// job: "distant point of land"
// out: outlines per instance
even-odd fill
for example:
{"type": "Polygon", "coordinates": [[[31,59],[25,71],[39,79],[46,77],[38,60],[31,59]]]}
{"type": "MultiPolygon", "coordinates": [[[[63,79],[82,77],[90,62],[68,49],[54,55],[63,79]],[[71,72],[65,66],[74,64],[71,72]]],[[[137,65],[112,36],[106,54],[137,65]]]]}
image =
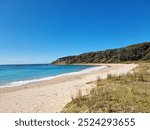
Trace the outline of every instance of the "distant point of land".
{"type": "Polygon", "coordinates": [[[143,43],[131,45],[123,48],[112,49],[101,51],[85,53],[79,55],[73,56],[69,56],[60,58],[53,62],[51,63],[54,64],[78,64],[83,63],[81,64],[92,63],[113,63],[128,62],[145,61],[150,61],[150,42],[145,42],[143,43]]]}

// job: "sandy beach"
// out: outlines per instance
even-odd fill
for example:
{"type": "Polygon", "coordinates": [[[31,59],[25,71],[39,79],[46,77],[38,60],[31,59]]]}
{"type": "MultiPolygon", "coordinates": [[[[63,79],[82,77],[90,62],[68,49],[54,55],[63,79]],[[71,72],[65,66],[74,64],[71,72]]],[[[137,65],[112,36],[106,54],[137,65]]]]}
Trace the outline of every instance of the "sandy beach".
{"type": "Polygon", "coordinates": [[[10,113],[16,113],[20,112],[27,113],[36,113],[36,112],[40,113],[44,113],[48,112],[49,113],[53,113],[60,112],[65,105],[69,102],[71,101],[71,96],[75,97],[76,96],[78,91],[81,90],[83,94],[88,94],[92,87],[96,87],[94,85],[92,86],[87,83],[89,83],[96,80],[99,75],[103,79],[107,77],[107,74],[121,75],[126,73],[130,71],[138,65],[134,64],[99,64],[102,65],[107,66],[107,67],[103,69],[99,68],[94,69],[86,70],[86,72],[83,71],[79,73],[70,74],[59,76],[53,79],[32,83],[30,83],[23,85],[15,87],[10,87],[0,88],[0,112],[3,113],[3,112],[10,113]]]}

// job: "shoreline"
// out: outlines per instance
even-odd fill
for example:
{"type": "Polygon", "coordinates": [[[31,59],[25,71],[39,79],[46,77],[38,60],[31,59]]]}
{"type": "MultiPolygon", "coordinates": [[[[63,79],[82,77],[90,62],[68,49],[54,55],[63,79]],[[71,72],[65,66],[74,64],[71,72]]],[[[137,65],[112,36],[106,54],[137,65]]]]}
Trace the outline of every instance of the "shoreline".
{"type": "Polygon", "coordinates": [[[0,88],[0,112],[15,112],[13,113],[20,112],[30,112],[28,113],[35,112],[60,112],[61,110],[65,105],[67,103],[72,100],[71,99],[72,94],[75,98],[79,89],[82,90],[83,94],[88,94],[92,87],[96,87],[94,86],[90,86],[88,83],[95,81],[99,75],[103,79],[107,78],[107,74],[114,74],[119,75],[124,74],[130,71],[138,65],[134,64],[95,64],[93,65],[98,65],[107,66],[106,68],[102,69],[98,69],[92,70],[92,68],[89,68],[86,70],[91,69],[91,70],[86,72],[87,73],[75,72],[78,74],[64,75],[60,76],[50,80],[43,81],[31,83],[15,87],[4,88],[0,88]]]}
{"type": "Polygon", "coordinates": [[[35,83],[43,81],[51,80],[62,76],[70,75],[74,75],[84,73],[89,73],[89,72],[97,70],[102,69],[109,67],[110,66],[99,65],[95,65],[97,66],[93,65],[94,66],[96,67],[89,67],[91,68],[84,69],[80,71],[71,72],[62,74],[59,74],[55,76],[51,76],[45,77],[34,79],[27,80],[15,81],[9,83],[3,84],[5,85],[0,85],[0,89],[3,88],[7,88],[20,86],[25,85],[31,83],[35,83]]]}

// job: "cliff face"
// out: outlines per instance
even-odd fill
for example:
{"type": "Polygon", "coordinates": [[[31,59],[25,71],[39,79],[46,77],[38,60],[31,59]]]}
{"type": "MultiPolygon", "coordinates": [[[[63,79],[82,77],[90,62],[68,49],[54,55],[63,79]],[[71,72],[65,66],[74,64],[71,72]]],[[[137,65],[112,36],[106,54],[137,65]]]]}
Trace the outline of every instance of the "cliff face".
{"type": "Polygon", "coordinates": [[[104,51],[91,52],[82,54],[75,56],[69,56],[60,58],[53,62],[51,63],[54,64],[67,64],[84,63],[116,63],[130,61],[145,61],[150,60],[150,42],[146,42],[144,43],[136,44],[122,48],[106,50],[104,51]]]}

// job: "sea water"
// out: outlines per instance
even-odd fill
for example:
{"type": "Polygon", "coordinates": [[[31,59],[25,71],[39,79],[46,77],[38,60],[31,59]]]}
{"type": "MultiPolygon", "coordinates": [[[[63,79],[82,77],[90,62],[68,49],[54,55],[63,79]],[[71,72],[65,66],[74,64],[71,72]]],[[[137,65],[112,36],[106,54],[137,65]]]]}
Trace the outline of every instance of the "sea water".
{"type": "Polygon", "coordinates": [[[22,85],[23,84],[33,82],[45,80],[47,79],[47,80],[59,75],[64,74],[70,73],[77,72],[93,67],[94,66],[86,65],[58,65],[40,64],[32,65],[0,65],[0,87],[6,87],[22,85]]]}

